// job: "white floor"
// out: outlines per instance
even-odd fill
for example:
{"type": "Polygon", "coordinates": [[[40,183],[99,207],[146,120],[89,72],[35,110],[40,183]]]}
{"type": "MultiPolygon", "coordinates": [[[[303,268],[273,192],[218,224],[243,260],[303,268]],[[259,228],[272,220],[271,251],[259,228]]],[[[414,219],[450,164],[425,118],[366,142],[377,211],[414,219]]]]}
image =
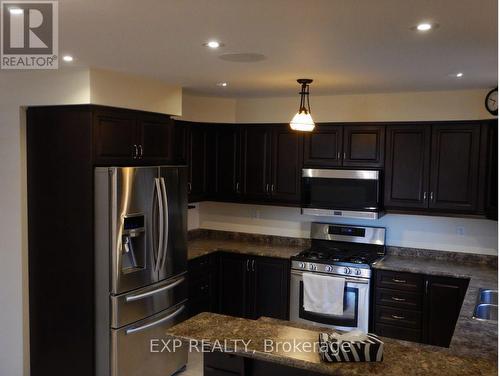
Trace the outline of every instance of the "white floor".
{"type": "Polygon", "coordinates": [[[203,374],[203,355],[202,353],[194,352],[189,352],[188,355],[188,362],[187,367],[185,371],[178,374],[180,376],[202,376],[203,374]]]}

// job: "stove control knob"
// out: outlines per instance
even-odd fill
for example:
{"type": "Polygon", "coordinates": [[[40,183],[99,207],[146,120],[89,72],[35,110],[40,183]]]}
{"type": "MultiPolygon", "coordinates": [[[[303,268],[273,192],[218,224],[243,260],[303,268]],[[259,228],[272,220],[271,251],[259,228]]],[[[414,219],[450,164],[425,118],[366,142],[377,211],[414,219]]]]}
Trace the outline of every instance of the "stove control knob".
{"type": "Polygon", "coordinates": [[[314,264],[310,264],[309,268],[312,272],[313,271],[317,270],[317,266],[314,264]]]}
{"type": "Polygon", "coordinates": [[[355,271],[355,275],[361,275],[361,270],[356,268],[355,271]]]}
{"type": "Polygon", "coordinates": [[[329,265],[326,265],[325,268],[325,272],[331,272],[333,271],[333,267],[329,265]]]}
{"type": "Polygon", "coordinates": [[[305,265],[306,266],[304,262],[300,262],[299,265],[299,267],[303,269],[304,267],[305,269],[305,265]]]}
{"type": "Polygon", "coordinates": [[[351,269],[347,267],[345,267],[344,270],[344,274],[351,274],[351,269]]]}

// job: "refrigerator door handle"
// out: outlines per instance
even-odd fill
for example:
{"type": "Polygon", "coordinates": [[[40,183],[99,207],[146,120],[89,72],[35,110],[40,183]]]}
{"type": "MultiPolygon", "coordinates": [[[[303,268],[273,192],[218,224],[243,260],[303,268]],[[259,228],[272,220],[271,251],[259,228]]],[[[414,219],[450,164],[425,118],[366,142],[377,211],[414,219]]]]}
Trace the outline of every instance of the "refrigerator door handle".
{"type": "Polygon", "coordinates": [[[126,302],[131,302],[149,297],[153,295],[172,288],[184,282],[185,281],[185,277],[181,277],[181,278],[177,280],[170,284],[166,285],[154,290],[139,294],[133,295],[126,297],[126,302]]]}
{"type": "Polygon", "coordinates": [[[164,225],[164,212],[162,196],[161,192],[160,179],[155,177],[155,188],[157,195],[158,208],[159,216],[159,225],[158,229],[159,237],[157,254],[156,261],[155,269],[155,273],[159,273],[158,272],[160,268],[161,256],[161,252],[163,248],[164,238],[164,233],[163,229],[164,225]]]}
{"type": "Polygon", "coordinates": [[[131,328],[126,330],[126,335],[137,333],[155,326],[170,320],[181,313],[185,308],[185,304],[180,307],[172,313],[160,319],[144,325],[137,327],[131,328]]]}
{"type": "Polygon", "coordinates": [[[168,201],[165,182],[163,176],[160,181],[162,192],[163,201],[164,219],[164,227],[163,232],[164,230],[163,240],[164,238],[162,251],[161,264],[159,270],[161,270],[164,268],[167,256],[168,245],[169,237],[169,212],[168,201]]]}

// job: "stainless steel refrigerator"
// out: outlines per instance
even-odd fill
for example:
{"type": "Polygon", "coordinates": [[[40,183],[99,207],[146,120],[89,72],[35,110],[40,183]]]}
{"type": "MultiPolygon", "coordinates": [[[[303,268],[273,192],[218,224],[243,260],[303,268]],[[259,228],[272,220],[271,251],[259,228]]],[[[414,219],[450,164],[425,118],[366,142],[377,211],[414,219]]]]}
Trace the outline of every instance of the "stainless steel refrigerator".
{"type": "Polygon", "coordinates": [[[96,376],[169,376],[187,364],[187,349],[178,350],[174,353],[151,351],[151,340],[164,340],[166,330],[183,319],[186,313],[187,291],[187,171],[185,167],[171,166],[150,167],[99,167],[95,169],[95,288],[96,302],[95,306],[96,376]]]}

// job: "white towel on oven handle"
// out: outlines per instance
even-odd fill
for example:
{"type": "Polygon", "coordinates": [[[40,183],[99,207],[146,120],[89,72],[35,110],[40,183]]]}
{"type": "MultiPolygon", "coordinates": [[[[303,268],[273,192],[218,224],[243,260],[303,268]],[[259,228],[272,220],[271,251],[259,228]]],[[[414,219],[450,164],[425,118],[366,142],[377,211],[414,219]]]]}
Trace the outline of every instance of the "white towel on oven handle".
{"type": "Polygon", "coordinates": [[[326,276],[318,274],[308,273],[303,273],[303,301],[304,310],[317,313],[332,315],[342,315],[344,310],[344,299],[345,279],[332,276],[326,276]]]}

